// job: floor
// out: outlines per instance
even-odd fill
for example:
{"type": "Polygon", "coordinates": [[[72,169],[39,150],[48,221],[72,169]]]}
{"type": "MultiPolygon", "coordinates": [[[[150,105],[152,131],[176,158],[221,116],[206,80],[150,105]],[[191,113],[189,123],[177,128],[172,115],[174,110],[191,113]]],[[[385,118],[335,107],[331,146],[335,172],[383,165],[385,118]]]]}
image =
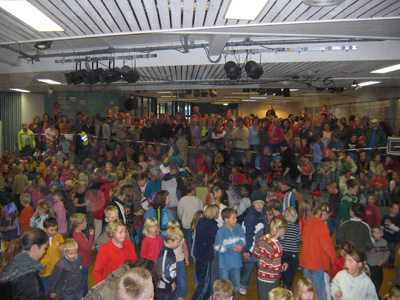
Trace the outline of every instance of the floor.
{"type": "MultiPolygon", "coordinates": [[[[396,268],[388,268],[386,265],[384,268],[384,279],[383,284],[380,291],[380,296],[387,294],[389,290],[388,282],[392,279],[396,277],[396,268]]],[[[238,294],[237,300],[246,299],[256,299],[258,298],[256,286],[256,282],[257,278],[256,276],[256,272],[254,272],[250,282],[250,286],[247,291],[247,295],[243,296],[238,294]]],[[[194,292],[195,286],[192,281],[193,275],[193,263],[192,261],[186,269],[186,274],[188,277],[188,296],[184,299],[190,299],[194,292]]],[[[94,286],[93,271],[93,265],[91,265],[89,269],[89,276],[88,283],[90,288],[94,286]]],[[[294,285],[295,285],[298,279],[302,277],[302,271],[298,271],[295,278],[294,285]]],[[[399,256],[397,254],[396,257],[395,266],[398,266],[400,262],[399,256]]],[[[335,238],[333,234],[333,239],[335,242],[335,238]]],[[[399,250],[399,246],[398,244],[397,250],[399,250]]],[[[95,254],[93,254],[94,258],[95,260],[95,254]]]]}

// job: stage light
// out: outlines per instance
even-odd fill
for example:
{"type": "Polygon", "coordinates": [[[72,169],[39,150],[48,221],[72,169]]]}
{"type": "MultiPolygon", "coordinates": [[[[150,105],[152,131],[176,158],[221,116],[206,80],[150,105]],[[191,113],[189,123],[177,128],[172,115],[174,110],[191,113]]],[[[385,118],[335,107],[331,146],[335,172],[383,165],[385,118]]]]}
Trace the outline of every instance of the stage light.
{"type": "Polygon", "coordinates": [[[253,79],[259,79],[263,73],[263,71],[262,67],[255,62],[253,61],[248,61],[245,65],[245,69],[246,71],[248,76],[253,79]]]}
{"type": "Polygon", "coordinates": [[[100,73],[102,69],[95,69],[97,70],[92,70],[86,71],[88,70],[82,70],[82,77],[85,84],[94,84],[100,82],[100,73]]]}
{"type": "Polygon", "coordinates": [[[136,69],[132,69],[131,67],[127,66],[123,66],[121,69],[121,75],[123,80],[128,82],[129,83],[133,83],[137,82],[140,77],[140,75],[137,71],[136,69]]]}
{"type": "Polygon", "coordinates": [[[65,78],[67,82],[68,85],[74,84],[75,85],[79,84],[84,82],[81,71],[75,71],[73,72],[67,73],[65,74],[65,78]]]}
{"type": "Polygon", "coordinates": [[[224,68],[226,74],[230,80],[237,80],[240,78],[241,72],[239,67],[236,63],[232,61],[227,61],[229,62],[225,63],[224,68]]]}
{"type": "Polygon", "coordinates": [[[52,41],[42,41],[44,42],[39,42],[35,43],[34,47],[38,49],[38,50],[42,50],[49,49],[51,47],[52,41]]]}
{"type": "Polygon", "coordinates": [[[112,83],[118,81],[122,79],[121,75],[121,71],[119,67],[117,67],[113,69],[104,70],[100,69],[99,75],[101,83],[108,83],[106,84],[112,83]]]}

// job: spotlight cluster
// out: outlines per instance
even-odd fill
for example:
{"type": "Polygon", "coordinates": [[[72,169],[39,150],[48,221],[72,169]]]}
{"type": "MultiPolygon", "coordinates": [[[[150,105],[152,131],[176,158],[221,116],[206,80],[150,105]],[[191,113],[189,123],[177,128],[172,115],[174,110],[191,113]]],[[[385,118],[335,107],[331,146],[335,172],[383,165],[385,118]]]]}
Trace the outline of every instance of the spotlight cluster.
{"type": "Polygon", "coordinates": [[[136,69],[132,69],[132,68],[128,66],[124,66],[121,68],[118,67],[114,68],[105,70],[101,68],[90,70],[85,69],[67,73],[64,75],[68,85],[72,84],[77,85],[82,83],[89,84],[104,83],[109,84],[114,82],[123,80],[129,83],[134,83],[139,80],[140,76],[136,69]]]}

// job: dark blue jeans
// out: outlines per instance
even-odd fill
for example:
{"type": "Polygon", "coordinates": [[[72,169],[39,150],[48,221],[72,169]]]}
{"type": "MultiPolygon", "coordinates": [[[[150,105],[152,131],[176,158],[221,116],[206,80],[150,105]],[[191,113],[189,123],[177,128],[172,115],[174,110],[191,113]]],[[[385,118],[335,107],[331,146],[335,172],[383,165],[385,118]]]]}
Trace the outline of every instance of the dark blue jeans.
{"type": "Polygon", "coordinates": [[[339,247],[338,238],[337,240],[339,230],[340,228],[340,222],[339,224],[337,216],[332,216],[327,220],[329,230],[330,232],[331,237],[332,235],[336,230],[336,245],[338,245],[339,247]]]}
{"type": "Polygon", "coordinates": [[[73,293],[65,294],[63,294],[58,297],[59,300],[81,300],[83,297],[83,290],[81,290],[81,291],[73,293]]]}
{"type": "Polygon", "coordinates": [[[204,262],[197,260],[196,259],[195,269],[198,282],[194,294],[191,299],[194,300],[205,300],[209,298],[210,296],[211,264],[213,263],[209,262],[204,262]]]}
{"type": "Polygon", "coordinates": [[[249,287],[250,283],[250,279],[254,268],[258,269],[257,261],[251,262],[249,262],[243,261],[243,265],[242,267],[241,274],[240,287],[243,288],[247,289],[249,287]]]}
{"type": "Polygon", "coordinates": [[[86,295],[88,292],[88,270],[89,266],[87,266],[82,268],[82,278],[83,292],[83,296],[87,296],[86,295]]]}
{"type": "Polygon", "coordinates": [[[192,250],[192,235],[190,229],[187,229],[183,228],[184,237],[188,250],[189,256],[189,260],[192,261],[193,261],[193,257],[191,256],[192,250]]]}
{"type": "Polygon", "coordinates": [[[181,298],[185,298],[187,295],[187,277],[185,271],[185,262],[184,260],[182,261],[177,262],[177,270],[176,268],[177,274],[177,289],[176,287],[178,297],[181,298]]]}
{"type": "Polygon", "coordinates": [[[293,281],[297,271],[297,269],[299,265],[299,259],[298,257],[299,253],[291,252],[285,252],[284,250],[282,258],[282,263],[288,263],[289,266],[287,270],[281,273],[281,278],[283,283],[283,287],[290,290],[292,289],[293,281]]]}

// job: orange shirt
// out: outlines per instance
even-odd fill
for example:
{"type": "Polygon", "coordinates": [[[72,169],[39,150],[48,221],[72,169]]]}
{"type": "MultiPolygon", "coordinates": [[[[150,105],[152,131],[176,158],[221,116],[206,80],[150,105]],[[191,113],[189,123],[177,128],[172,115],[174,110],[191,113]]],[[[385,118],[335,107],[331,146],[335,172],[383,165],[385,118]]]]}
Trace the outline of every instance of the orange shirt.
{"type": "Polygon", "coordinates": [[[23,224],[20,228],[20,234],[22,235],[23,232],[30,227],[30,220],[34,213],[33,207],[31,206],[27,207],[25,207],[22,211],[19,220],[20,223],[23,224]]]}

